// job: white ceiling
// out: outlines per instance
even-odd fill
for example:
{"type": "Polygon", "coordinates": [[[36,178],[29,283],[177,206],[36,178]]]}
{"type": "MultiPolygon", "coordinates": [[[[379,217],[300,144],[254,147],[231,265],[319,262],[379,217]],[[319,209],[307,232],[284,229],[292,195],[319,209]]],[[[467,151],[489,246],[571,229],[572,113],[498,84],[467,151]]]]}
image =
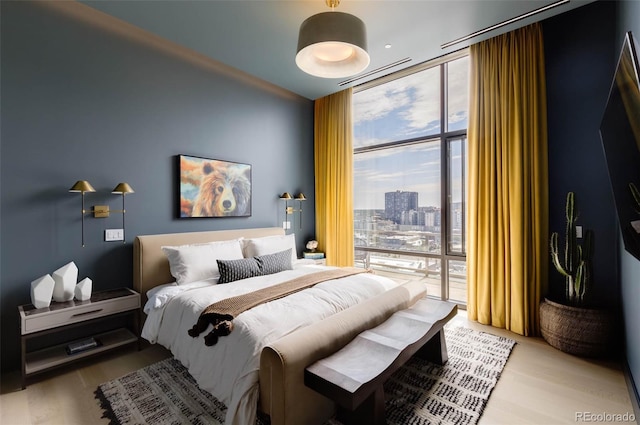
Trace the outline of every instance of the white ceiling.
{"type": "MultiPolygon", "coordinates": [[[[85,0],[85,4],[215,60],[310,99],[315,99],[348,88],[337,84],[345,79],[324,79],[310,76],[298,69],[295,63],[298,30],[302,21],[311,15],[329,10],[323,0],[199,0],[117,0],[101,1],[85,0]]],[[[381,76],[443,55],[471,44],[589,3],[595,0],[574,0],[540,14],[445,49],[439,48],[442,44],[554,2],[546,0],[392,0],[384,1],[342,0],[337,10],[358,16],[367,26],[368,49],[371,57],[371,62],[365,73],[405,58],[411,58],[410,62],[357,81],[355,85],[381,76]]]]}

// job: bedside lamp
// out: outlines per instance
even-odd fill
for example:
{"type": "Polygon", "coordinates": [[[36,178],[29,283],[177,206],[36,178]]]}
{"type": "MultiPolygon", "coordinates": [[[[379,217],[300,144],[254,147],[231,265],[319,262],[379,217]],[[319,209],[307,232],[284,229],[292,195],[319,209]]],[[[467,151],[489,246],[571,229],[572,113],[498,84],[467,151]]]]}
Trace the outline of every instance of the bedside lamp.
{"type": "Polygon", "coordinates": [[[114,194],[122,194],[122,216],[123,238],[123,243],[126,243],[125,216],[125,195],[131,193],[135,193],[129,184],[125,182],[121,182],[115,187],[112,192],[114,194]]]}
{"type": "Polygon", "coordinates": [[[299,201],[299,210],[298,210],[300,214],[299,227],[301,230],[302,228],[302,215],[303,211],[302,206],[302,202],[307,200],[307,199],[303,193],[301,191],[300,193],[296,195],[294,199],[299,201]]]}
{"type": "Polygon", "coordinates": [[[292,199],[294,199],[293,198],[289,192],[284,192],[283,194],[279,196],[280,199],[285,201],[285,214],[292,214],[293,212],[293,207],[289,207],[288,205],[288,201],[292,199]]]}
{"type": "Polygon", "coordinates": [[[69,192],[76,193],[81,193],[81,203],[82,207],[81,211],[82,225],[82,247],[85,247],[84,240],[84,216],[87,211],[85,210],[84,205],[84,196],[86,192],[95,192],[95,190],[89,182],[85,180],[78,180],[69,190],[69,192]]]}

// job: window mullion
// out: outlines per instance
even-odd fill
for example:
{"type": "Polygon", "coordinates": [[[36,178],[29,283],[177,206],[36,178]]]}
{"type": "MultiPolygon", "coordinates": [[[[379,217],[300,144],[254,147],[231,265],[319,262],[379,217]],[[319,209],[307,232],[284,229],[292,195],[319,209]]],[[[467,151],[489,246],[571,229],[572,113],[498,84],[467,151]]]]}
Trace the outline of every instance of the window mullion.
{"type": "Polygon", "coordinates": [[[442,136],[446,131],[447,120],[446,118],[447,110],[446,106],[447,102],[446,89],[447,78],[446,63],[440,64],[440,118],[442,135],[440,139],[441,165],[440,189],[441,193],[441,222],[440,231],[441,247],[440,251],[441,255],[440,259],[441,277],[441,299],[445,300],[448,299],[448,264],[445,257],[449,250],[449,241],[447,236],[449,227],[448,188],[448,152],[446,144],[446,140],[442,136]]]}

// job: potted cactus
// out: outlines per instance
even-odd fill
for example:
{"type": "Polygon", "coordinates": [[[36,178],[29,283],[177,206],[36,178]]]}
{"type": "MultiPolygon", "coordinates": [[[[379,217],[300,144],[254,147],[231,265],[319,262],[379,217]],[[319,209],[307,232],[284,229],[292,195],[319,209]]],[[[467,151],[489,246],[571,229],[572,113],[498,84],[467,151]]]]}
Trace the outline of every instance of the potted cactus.
{"type": "Polygon", "coordinates": [[[613,315],[608,310],[591,307],[590,291],[592,284],[593,231],[585,230],[582,244],[579,243],[576,230],[578,215],[574,193],[570,191],[567,195],[565,208],[566,222],[563,253],[559,246],[559,236],[557,232],[552,233],[550,241],[551,260],[555,268],[565,279],[564,296],[559,300],[545,299],[540,306],[540,325],[543,338],[551,345],[560,350],[576,355],[588,357],[602,357],[607,355],[611,347],[614,325],[613,315]]]}
{"type": "Polygon", "coordinates": [[[572,191],[567,194],[566,207],[566,220],[565,237],[564,258],[561,259],[558,244],[558,240],[559,236],[557,232],[552,233],[550,245],[552,262],[556,269],[565,279],[565,299],[569,304],[579,306],[585,304],[585,297],[588,288],[591,284],[592,255],[593,243],[593,232],[589,230],[584,231],[584,240],[582,245],[578,244],[577,231],[577,221],[578,215],[575,206],[575,195],[572,191]]]}

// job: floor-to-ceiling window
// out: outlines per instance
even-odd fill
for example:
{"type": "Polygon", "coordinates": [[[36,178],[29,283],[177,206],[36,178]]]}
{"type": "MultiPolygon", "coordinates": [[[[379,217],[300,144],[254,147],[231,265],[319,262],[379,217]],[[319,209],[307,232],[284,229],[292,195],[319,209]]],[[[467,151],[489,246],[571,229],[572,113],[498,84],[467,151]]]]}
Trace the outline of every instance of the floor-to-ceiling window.
{"type": "Polygon", "coordinates": [[[465,50],[361,86],[355,89],[353,98],[354,128],[354,232],[356,265],[367,267],[400,280],[421,279],[428,285],[428,295],[466,304],[465,214],[466,158],[466,142],[468,99],[468,56],[465,50]]]}

